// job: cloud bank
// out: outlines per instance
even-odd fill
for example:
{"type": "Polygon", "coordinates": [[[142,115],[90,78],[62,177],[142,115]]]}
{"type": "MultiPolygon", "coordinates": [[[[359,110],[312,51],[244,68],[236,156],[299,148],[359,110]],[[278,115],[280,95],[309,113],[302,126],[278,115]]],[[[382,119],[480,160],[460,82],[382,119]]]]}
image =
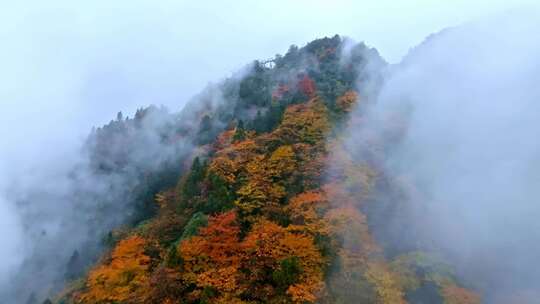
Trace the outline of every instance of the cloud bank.
{"type": "MultiPolygon", "coordinates": [[[[10,290],[3,282],[10,281],[10,275],[25,258],[39,252],[39,262],[31,266],[41,270],[41,274],[55,276],[54,265],[47,266],[47,261],[68,259],[76,247],[101,232],[89,229],[98,222],[88,223],[97,207],[84,200],[78,205],[72,205],[74,176],[70,174],[74,166],[88,166],[80,148],[91,127],[105,123],[120,110],[132,116],[136,108],[153,103],[166,105],[176,111],[208,81],[217,79],[255,58],[263,59],[285,50],[291,44],[305,42],[317,37],[339,33],[383,47],[382,52],[397,61],[412,42],[420,39],[427,33],[477,15],[489,6],[489,10],[508,8],[506,1],[479,2],[472,6],[469,1],[453,2],[447,10],[438,11],[441,3],[420,8],[416,3],[398,4],[394,1],[384,1],[379,5],[353,1],[340,1],[329,3],[324,1],[272,2],[257,4],[244,2],[234,6],[214,2],[168,1],[158,3],[147,1],[95,1],[85,4],[63,1],[20,1],[6,6],[0,13],[0,36],[4,44],[0,51],[0,103],[3,115],[0,124],[0,236],[3,242],[0,252],[0,286],[10,290]],[[65,230],[76,236],[72,243],[64,244],[65,230]],[[422,22],[409,23],[421,17],[422,22]]],[[[115,194],[105,199],[111,203],[136,181],[110,176],[101,180],[82,172],[78,177],[77,193],[99,195],[116,186],[115,194]]],[[[150,150],[148,154],[142,153],[134,160],[160,159],[171,151],[150,150]]],[[[142,142],[160,147],[151,131],[149,137],[143,136],[142,142]]],[[[104,227],[116,224],[119,218],[115,218],[104,227]]]]}
{"type": "MultiPolygon", "coordinates": [[[[403,134],[398,142],[393,142],[385,153],[384,165],[391,174],[409,184],[409,208],[403,216],[409,216],[408,226],[398,226],[393,233],[411,246],[428,250],[441,250],[466,282],[482,292],[487,303],[507,303],[511,301],[531,303],[538,298],[540,273],[535,266],[540,252],[540,206],[537,201],[540,196],[540,142],[537,134],[540,127],[540,42],[533,35],[540,26],[538,15],[533,13],[503,15],[445,30],[428,38],[406,56],[402,63],[392,67],[374,106],[370,110],[367,127],[376,130],[387,128],[389,123],[402,121],[400,128],[403,134]]],[[[351,129],[348,145],[352,152],[361,156],[368,131],[351,129]]],[[[394,219],[386,218],[381,225],[391,225],[394,219]]]]}

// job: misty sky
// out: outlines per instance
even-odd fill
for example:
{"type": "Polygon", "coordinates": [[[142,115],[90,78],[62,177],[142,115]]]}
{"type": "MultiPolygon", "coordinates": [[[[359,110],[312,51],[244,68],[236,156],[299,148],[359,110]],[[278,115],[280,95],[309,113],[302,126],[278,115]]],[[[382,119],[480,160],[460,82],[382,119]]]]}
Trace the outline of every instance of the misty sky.
{"type": "Polygon", "coordinates": [[[397,62],[428,35],[447,27],[513,10],[539,8],[538,0],[375,0],[371,1],[337,0],[327,1],[309,0],[287,1],[190,1],[174,0],[152,1],[70,1],[66,0],[36,1],[22,1],[3,2],[0,8],[0,176],[0,238],[3,242],[0,252],[0,275],[20,252],[22,242],[13,204],[6,195],[11,183],[34,177],[46,163],[69,166],[77,148],[92,126],[101,125],[116,117],[118,110],[131,117],[136,108],[152,104],[163,104],[175,111],[209,82],[217,82],[254,59],[265,59],[286,51],[291,44],[302,45],[316,38],[338,34],[350,37],[374,47],[391,63],[397,62]]]}
{"type": "Polygon", "coordinates": [[[474,19],[534,4],[535,0],[507,1],[501,0],[469,1],[465,0],[441,1],[416,0],[338,1],[172,1],[85,1],[6,1],[0,10],[0,84],[0,101],[2,116],[0,120],[0,190],[14,176],[50,159],[68,157],[92,126],[105,124],[121,110],[131,116],[137,107],[152,104],[164,104],[174,111],[209,82],[216,82],[254,59],[264,59],[286,51],[290,44],[302,45],[315,38],[338,33],[376,47],[389,62],[396,62],[430,33],[474,19]]]}
{"type": "Polygon", "coordinates": [[[0,160],[6,160],[7,155],[27,158],[25,151],[46,144],[50,147],[65,145],[66,140],[81,139],[92,125],[100,125],[113,118],[119,109],[130,115],[139,106],[151,103],[164,104],[174,110],[180,108],[184,102],[210,81],[217,81],[254,59],[263,59],[286,51],[290,44],[303,44],[315,38],[338,33],[374,45],[389,62],[396,62],[413,46],[421,42],[426,35],[446,27],[459,24],[476,18],[533,4],[536,0],[504,1],[433,0],[321,1],[305,0],[295,1],[94,1],[18,1],[6,2],[0,11],[0,37],[3,45],[0,51],[0,103],[4,114],[0,124],[0,160]]]}

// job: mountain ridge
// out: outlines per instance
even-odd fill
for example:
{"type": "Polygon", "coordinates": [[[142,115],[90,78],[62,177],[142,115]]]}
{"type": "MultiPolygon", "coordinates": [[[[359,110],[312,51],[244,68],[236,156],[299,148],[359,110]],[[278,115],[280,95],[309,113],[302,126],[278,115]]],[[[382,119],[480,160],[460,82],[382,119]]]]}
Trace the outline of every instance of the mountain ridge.
{"type": "MultiPolygon", "coordinates": [[[[156,107],[138,110],[134,118],[125,118],[119,113],[116,120],[92,132],[85,146],[92,174],[99,177],[128,175],[131,184],[118,193],[131,195],[119,209],[116,198],[104,202],[101,217],[111,211],[134,210],[120,220],[106,226],[114,228],[103,236],[103,244],[109,248],[92,267],[94,259],[81,262],[79,250],[74,251],[66,269],[67,288],[46,303],[400,303],[424,301],[431,303],[480,303],[480,297],[464,286],[443,261],[427,253],[398,245],[392,232],[385,232],[384,218],[398,214],[400,208],[388,198],[400,198],[400,186],[380,165],[381,151],[399,139],[402,125],[394,123],[371,135],[361,158],[351,156],[340,133],[352,123],[365,130],[364,113],[376,98],[387,64],[376,51],[361,44],[346,48],[347,40],[337,36],[315,40],[300,48],[292,46],[284,56],[275,56],[272,67],[258,61],[251,64],[242,75],[208,87],[177,115],[156,107]]],[[[34,294],[27,303],[38,303],[34,294]]]]}

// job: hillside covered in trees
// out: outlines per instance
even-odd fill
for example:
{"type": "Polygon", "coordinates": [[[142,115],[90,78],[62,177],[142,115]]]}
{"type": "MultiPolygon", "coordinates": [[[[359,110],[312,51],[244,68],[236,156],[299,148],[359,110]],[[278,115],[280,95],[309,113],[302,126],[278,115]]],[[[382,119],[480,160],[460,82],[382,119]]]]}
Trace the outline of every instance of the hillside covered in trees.
{"type": "Polygon", "coordinates": [[[336,36],[313,41],[300,48],[293,46],[284,54],[263,62],[257,60],[221,83],[209,86],[178,114],[153,106],[138,111],[133,118],[118,115],[117,119],[91,132],[85,147],[92,173],[97,176],[130,176],[130,183],[122,187],[122,197],[93,197],[101,203],[101,213],[94,221],[111,228],[98,235],[101,250],[86,251],[84,245],[74,251],[65,267],[61,290],[53,289],[42,298],[40,293],[32,294],[27,303],[95,304],[132,303],[384,303],[476,304],[481,302],[479,294],[440,255],[428,250],[430,245],[420,244],[413,237],[422,229],[406,211],[408,185],[388,172],[384,164],[387,151],[401,140],[405,128],[406,110],[386,119],[382,127],[372,128],[364,115],[375,100],[388,66],[375,49],[336,36]],[[363,132],[362,149],[352,152],[344,138],[348,129],[363,132]],[[125,213],[121,220],[109,222],[103,219],[118,213],[125,213]]]}

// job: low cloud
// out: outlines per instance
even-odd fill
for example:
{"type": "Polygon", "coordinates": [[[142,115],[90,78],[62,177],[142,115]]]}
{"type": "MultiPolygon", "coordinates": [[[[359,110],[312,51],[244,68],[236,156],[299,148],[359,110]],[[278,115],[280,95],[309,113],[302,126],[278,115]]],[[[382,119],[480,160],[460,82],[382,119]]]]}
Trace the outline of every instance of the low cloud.
{"type": "MultiPolygon", "coordinates": [[[[388,234],[393,234],[395,242],[409,242],[409,248],[442,251],[466,283],[481,291],[489,303],[515,301],[532,304],[538,297],[540,273],[535,266],[540,250],[539,198],[540,164],[540,142],[537,135],[540,125],[540,43],[533,35],[539,27],[538,16],[530,13],[512,13],[445,30],[432,36],[410,52],[401,63],[392,67],[374,106],[370,110],[363,127],[369,130],[349,130],[348,147],[355,156],[362,157],[367,136],[374,132],[382,136],[389,135],[383,132],[392,123],[398,126],[402,134],[399,141],[387,139],[390,143],[380,152],[385,154],[382,162],[386,172],[408,183],[408,211],[397,216],[409,216],[408,223],[401,222],[388,234]]],[[[396,220],[387,217],[381,225],[391,225],[396,220]]]]}

